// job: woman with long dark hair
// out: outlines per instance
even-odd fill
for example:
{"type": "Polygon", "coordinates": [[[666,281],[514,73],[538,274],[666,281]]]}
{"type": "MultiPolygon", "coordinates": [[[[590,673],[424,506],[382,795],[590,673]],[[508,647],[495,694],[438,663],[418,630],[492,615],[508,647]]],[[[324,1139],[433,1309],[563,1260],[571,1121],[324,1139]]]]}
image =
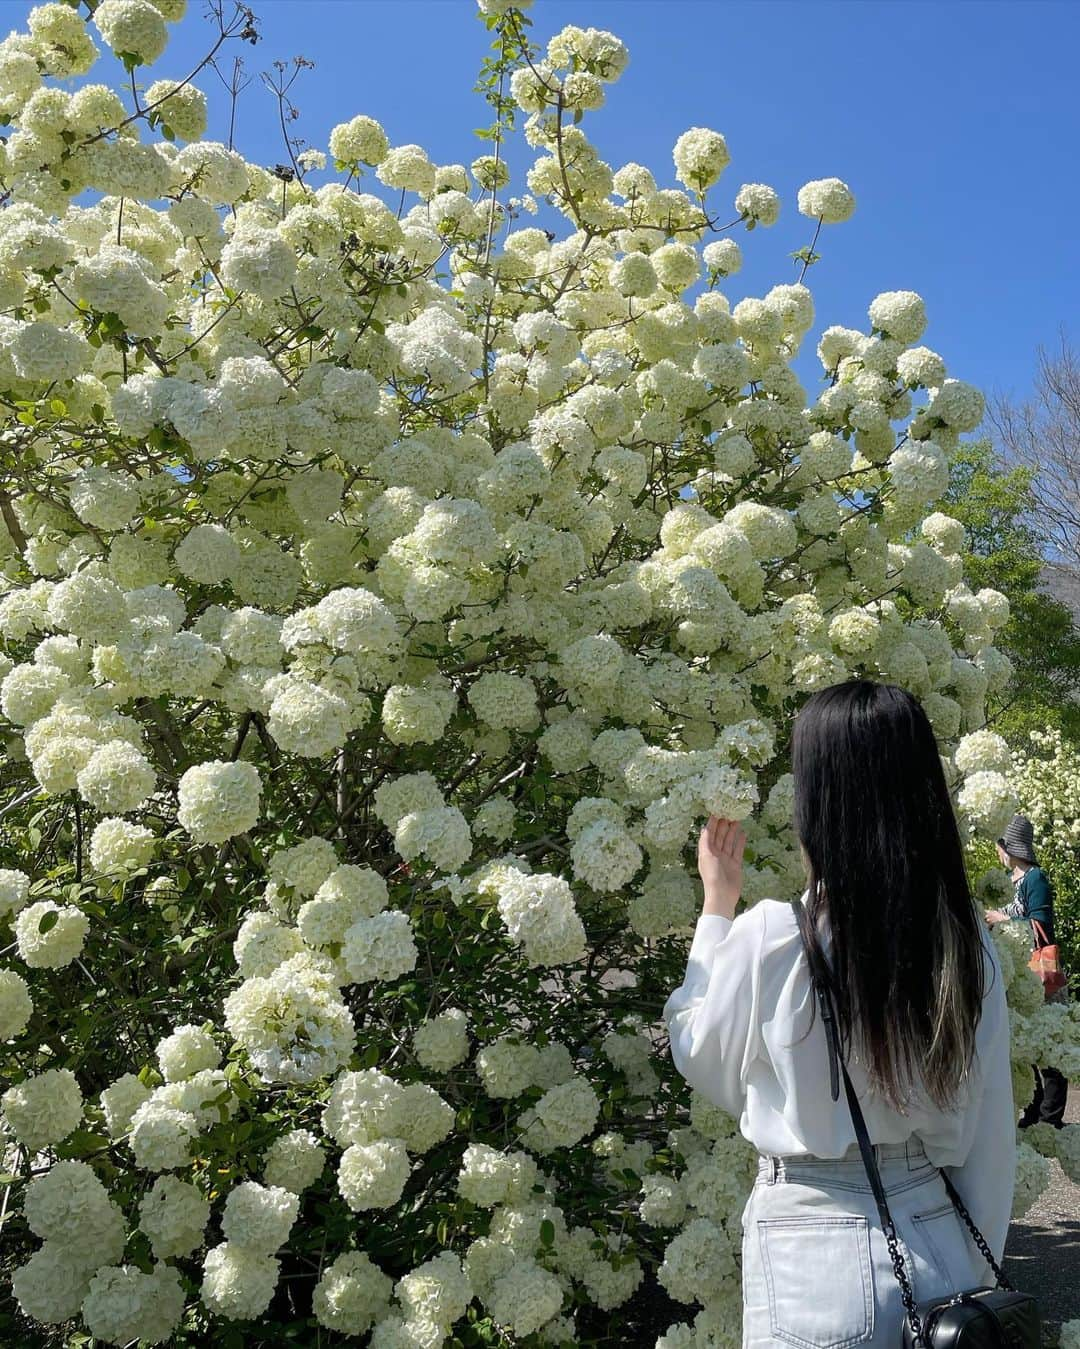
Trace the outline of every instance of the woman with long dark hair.
{"type": "MultiPolygon", "coordinates": [[[[1004,1248],[1015,1178],[1015,1126],[1003,981],[991,939],[968,888],[959,833],[932,728],[917,699],[899,687],[855,679],[811,695],[797,717],[793,734],[794,822],[808,876],[803,896],[815,961],[828,969],[842,1051],[865,1118],[917,1302],[994,1281],[953,1206],[937,1167],[944,1168],[998,1261],[1004,1248]]],[[[743,1214],[743,1345],[832,1349],[852,1345],[898,1346],[905,1312],[843,1092],[833,1100],[824,1025],[816,1010],[796,911],[791,904],[763,899],[736,917],[745,835],[736,821],[711,819],[701,834],[698,861],[706,895],[683,983],[664,1008],[675,1065],[696,1090],[734,1115],[760,1155],[759,1176],[743,1214]]]]}

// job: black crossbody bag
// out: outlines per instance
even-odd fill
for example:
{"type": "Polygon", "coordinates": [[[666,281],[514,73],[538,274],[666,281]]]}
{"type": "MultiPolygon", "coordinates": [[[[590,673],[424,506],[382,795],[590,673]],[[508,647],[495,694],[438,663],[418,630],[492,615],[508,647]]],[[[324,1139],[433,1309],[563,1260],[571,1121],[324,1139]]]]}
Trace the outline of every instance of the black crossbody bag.
{"type": "Polygon", "coordinates": [[[864,1166],[874,1196],[906,1316],[900,1341],[900,1349],[1039,1349],[1042,1341],[1038,1304],[1032,1296],[1015,1290],[1002,1271],[948,1176],[938,1168],[949,1198],[997,1280],[996,1288],[976,1288],[916,1304],[865,1121],[839,1046],[839,1037],[827,972],[819,962],[817,949],[810,940],[809,917],[801,899],[793,903],[828,1046],[831,1096],[834,1101],[839,1100],[839,1081],[842,1074],[849,1110],[864,1166]]]}

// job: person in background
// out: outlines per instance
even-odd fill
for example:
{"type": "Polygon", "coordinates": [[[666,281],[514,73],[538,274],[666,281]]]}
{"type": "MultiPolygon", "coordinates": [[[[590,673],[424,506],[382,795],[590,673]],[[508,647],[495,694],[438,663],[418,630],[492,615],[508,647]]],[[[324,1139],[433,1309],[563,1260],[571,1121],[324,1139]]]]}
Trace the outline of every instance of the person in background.
{"type": "MultiPolygon", "coordinates": [[[[997,840],[997,852],[1002,865],[1009,871],[1014,884],[1014,899],[1002,908],[987,911],[987,922],[1018,921],[1036,922],[1041,926],[1044,937],[1031,927],[1035,946],[1054,943],[1054,898],[1051,882],[1037,862],[1033,845],[1033,825],[1027,817],[1016,813],[1003,836],[997,840]]],[[[1049,1123],[1058,1128],[1063,1128],[1068,1088],[1068,1081],[1057,1068],[1033,1066],[1035,1081],[1035,1095],[1018,1122],[1022,1129],[1037,1123],[1049,1123]]]]}

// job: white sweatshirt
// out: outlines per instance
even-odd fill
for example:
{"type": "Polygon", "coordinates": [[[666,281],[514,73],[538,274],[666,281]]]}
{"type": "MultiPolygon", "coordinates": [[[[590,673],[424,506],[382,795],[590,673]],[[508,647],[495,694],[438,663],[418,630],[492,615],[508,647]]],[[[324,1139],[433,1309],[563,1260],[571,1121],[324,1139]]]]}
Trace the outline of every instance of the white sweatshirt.
{"type": "MultiPolygon", "coordinates": [[[[698,920],[683,985],[672,993],[664,1008],[674,1062],[685,1079],[709,1100],[739,1118],[741,1133],[764,1155],[807,1155],[835,1159],[856,1142],[842,1086],[838,1102],[830,1098],[827,1044],[819,1012],[809,1033],[813,997],[795,915],[790,904],[763,899],[733,920],[706,914],[698,920]]],[[[854,1053],[847,1062],[873,1143],[897,1144],[913,1135],[920,1139],[931,1162],[946,1169],[996,1258],[1003,1252],[1013,1198],[1016,1152],[1016,1118],[1011,1085],[1008,1019],[1001,968],[988,932],[983,944],[992,972],[977,1031],[975,1061],[954,1109],[944,1113],[928,1099],[915,1099],[904,1115],[869,1090],[866,1071],[854,1053]]]]}

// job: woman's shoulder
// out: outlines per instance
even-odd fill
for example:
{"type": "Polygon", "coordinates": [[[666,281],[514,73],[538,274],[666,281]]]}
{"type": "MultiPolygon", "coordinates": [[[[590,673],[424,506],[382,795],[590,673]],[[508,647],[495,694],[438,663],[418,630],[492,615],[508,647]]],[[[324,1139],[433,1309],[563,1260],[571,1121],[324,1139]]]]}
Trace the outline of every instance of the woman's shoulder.
{"type": "Polygon", "coordinates": [[[799,900],[783,900],[772,898],[760,898],[743,910],[735,921],[744,925],[748,932],[753,932],[760,946],[763,955],[790,948],[794,950],[801,949],[799,925],[794,906],[799,900]]]}
{"type": "Polygon", "coordinates": [[[1051,886],[1049,878],[1044,870],[1037,865],[1033,865],[1023,874],[1022,885],[1025,894],[1034,897],[1047,897],[1051,891],[1051,886]]]}

